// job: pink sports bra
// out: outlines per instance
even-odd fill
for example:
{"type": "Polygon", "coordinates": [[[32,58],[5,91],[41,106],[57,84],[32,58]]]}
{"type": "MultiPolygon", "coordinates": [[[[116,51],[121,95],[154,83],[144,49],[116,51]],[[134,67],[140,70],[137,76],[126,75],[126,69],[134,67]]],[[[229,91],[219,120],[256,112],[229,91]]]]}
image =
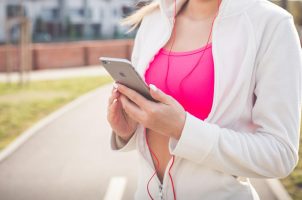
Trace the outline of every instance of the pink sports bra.
{"type": "Polygon", "coordinates": [[[149,65],[144,75],[145,81],[148,85],[151,83],[155,85],[167,94],[170,95],[178,101],[184,108],[187,111],[198,118],[203,120],[207,117],[211,110],[214,90],[214,64],[212,54],[212,43],[209,43],[207,47],[205,46],[194,50],[181,52],[175,52],[171,51],[169,61],[169,72],[167,73],[168,56],[169,50],[161,48],[155,56],[153,61],[149,65]],[[191,72],[201,55],[205,48],[204,54],[196,68],[191,72]],[[165,84],[166,74],[167,76],[167,85],[165,84]],[[180,85],[181,80],[183,80],[181,88],[180,85]]]}

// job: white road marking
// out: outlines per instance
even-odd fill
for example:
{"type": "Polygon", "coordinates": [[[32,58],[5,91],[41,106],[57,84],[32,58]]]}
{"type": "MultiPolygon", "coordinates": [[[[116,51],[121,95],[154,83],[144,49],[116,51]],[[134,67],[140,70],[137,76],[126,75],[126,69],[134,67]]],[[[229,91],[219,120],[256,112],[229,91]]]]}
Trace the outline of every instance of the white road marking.
{"type": "Polygon", "coordinates": [[[126,177],[114,177],[110,179],[110,182],[104,198],[104,200],[120,200],[122,199],[125,188],[126,187],[127,179],[126,177]]]}

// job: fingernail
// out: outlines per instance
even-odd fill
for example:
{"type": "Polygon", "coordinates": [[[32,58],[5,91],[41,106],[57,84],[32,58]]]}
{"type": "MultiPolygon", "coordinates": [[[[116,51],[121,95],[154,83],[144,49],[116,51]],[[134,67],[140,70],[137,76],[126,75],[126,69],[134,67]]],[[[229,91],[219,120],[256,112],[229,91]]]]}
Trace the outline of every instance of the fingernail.
{"type": "Polygon", "coordinates": [[[113,103],[116,103],[117,101],[117,99],[115,99],[114,98],[113,103]]]}
{"type": "Polygon", "coordinates": [[[114,81],[113,86],[113,87],[117,89],[118,87],[118,86],[114,81]]]}
{"type": "Polygon", "coordinates": [[[156,92],[157,91],[157,87],[155,85],[151,84],[149,84],[150,88],[154,91],[156,92]]]}
{"type": "Polygon", "coordinates": [[[114,92],[117,92],[119,90],[116,88],[115,87],[114,92]]]}

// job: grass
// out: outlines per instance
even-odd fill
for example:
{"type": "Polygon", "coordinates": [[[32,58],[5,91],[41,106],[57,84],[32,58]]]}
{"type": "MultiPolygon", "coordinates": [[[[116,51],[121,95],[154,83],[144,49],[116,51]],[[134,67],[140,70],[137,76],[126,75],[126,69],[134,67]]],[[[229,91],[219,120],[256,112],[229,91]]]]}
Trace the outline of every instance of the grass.
{"type": "Polygon", "coordinates": [[[302,138],[300,138],[299,159],[300,158],[298,163],[296,167],[292,173],[287,177],[283,179],[280,179],[281,183],[283,184],[290,195],[293,199],[294,200],[301,200],[302,198],[302,145],[302,138]]]}
{"type": "Polygon", "coordinates": [[[100,86],[113,81],[109,76],[104,76],[102,77],[88,77],[72,78],[61,80],[39,81],[34,81],[27,85],[21,86],[15,83],[10,85],[4,83],[0,83],[0,151],[8,145],[25,130],[30,127],[40,119],[44,117],[59,108],[83,94],[100,86]]]}

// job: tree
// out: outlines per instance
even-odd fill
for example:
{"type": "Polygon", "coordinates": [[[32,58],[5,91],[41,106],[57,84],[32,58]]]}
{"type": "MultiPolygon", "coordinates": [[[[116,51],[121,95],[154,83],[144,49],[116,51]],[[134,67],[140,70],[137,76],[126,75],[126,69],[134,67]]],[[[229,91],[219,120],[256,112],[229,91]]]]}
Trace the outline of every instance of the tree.
{"type": "Polygon", "coordinates": [[[281,6],[285,9],[289,8],[288,7],[288,0],[281,0],[281,6]]]}

